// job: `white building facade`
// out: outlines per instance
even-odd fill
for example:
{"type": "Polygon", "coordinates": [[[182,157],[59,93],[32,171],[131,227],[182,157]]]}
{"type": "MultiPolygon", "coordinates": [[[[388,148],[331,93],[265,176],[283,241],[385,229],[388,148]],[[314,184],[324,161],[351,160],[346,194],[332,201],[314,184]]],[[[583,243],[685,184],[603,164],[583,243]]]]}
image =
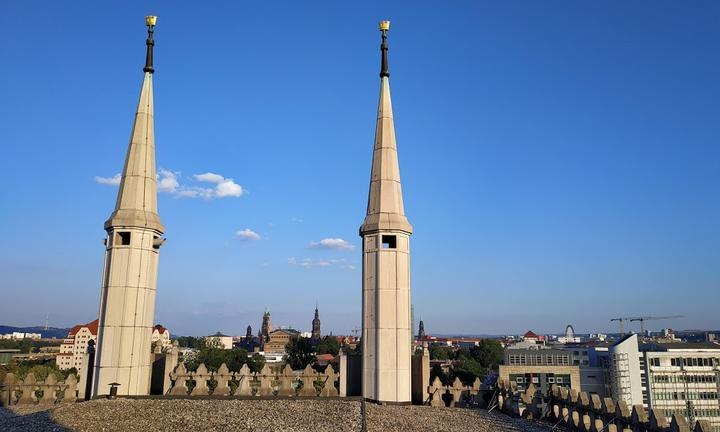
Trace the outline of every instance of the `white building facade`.
{"type": "Polygon", "coordinates": [[[63,341],[60,347],[60,352],[56,358],[56,363],[59,369],[64,370],[75,368],[81,373],[84,355],[86,354],[89,340],[92,340],[97,343],[98,319],[89,323],[75,326],[69,331],[67,336],[63,341]]]}
{"type": "Polygon", "coordinates": [[[681,414],[693,423],[697,420],[707,420],[716,432],[720,432],[720,345],[712,343],[663,343],[643,346],[643,366],[649,380],[645,397],[649,408],[659,410],[669,417],[675,414],[681,414]]]}

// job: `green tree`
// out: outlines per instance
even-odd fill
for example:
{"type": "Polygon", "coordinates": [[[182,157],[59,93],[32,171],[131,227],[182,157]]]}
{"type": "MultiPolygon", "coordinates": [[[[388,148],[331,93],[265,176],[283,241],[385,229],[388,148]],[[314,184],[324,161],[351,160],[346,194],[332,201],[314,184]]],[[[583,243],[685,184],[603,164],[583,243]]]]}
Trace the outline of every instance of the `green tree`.
{"type": "Polygon", "coordinates": [[[286,352],[285,359],[286,363],[290,365],[292,369],[296,370],[303,369],[308,365],[314,363],[315,359],[314,349],[309,338],[297,337],[299,338],[292,338],[286,346],[286,352]]]}
{"type": "Polygon", "coordinates": [[[340,344],[335,336],[325,336],[319,344],[317,345],[316,350],[317,354],[332,354],[333,356],[337,356],[339,352],[340,348],[340,344]]]}
{"type": "Polygon", "coordinates": [[[504,354],[504,350],[500,342],[496,340],[484,339],[476,346],[471,349],[470,353],[475,360],[484,368],[489,369],[497,369],[499,364],[502,362],[504,354]]]}
{"type": "Polygon", "coordinates": [[[266,362],[265,358],[259,353],[255,353],[248,359],[247,363],[252,372],[260,372],[263,368],[266,362]]]}
{"type": "Polygon", "coordinates": [[[226,354],[224,349],[220,348],[204,348],[199,351],[197,358],[197,364],[204,363],[206,367],[209,371],[217,371],[222,363],[226,363],[226,354]]]}
{"type": "Polygon", "coordinates": [[[479,362],[471,358],[467,358],[460,361],[460,364],[455,366],[453,369],[453,375],[461,380],[465,385],[472,385],[476,378],[482,379],[486,374],[486,369],[481,366],[479,362]]]}
{"type": "Polygon", "coordinates": [[[440,365],[436,364],[431,368],[430,375],[430,381],[433,382],[435,378],[435,377],[439,377],[443,385],[447,385],[451,382],[450,381],[448,374],[445,373],[440,365]]]}
{"type": "Polygon", "coordinates": [[[205,338],[200,338],[189,336],[181,336],[176,339],[178,342],[178,346],[188,348],[198,349],[202,348],[203,340],[205,338]]]}
{"type": "Polygon", "coordinates": [[[244,364],[248,363],[248,352],[244,349],[239,349],[235,348],[227,351],[226,356],[226,362],[227,366],[230,371],[238,372],[244,364]]]}
{"type": "Polygon", "coordinates": [[[449,360],[451,357],[452,351],[448,348],[435,345],[429,346],[430,360],[449,360]]]}

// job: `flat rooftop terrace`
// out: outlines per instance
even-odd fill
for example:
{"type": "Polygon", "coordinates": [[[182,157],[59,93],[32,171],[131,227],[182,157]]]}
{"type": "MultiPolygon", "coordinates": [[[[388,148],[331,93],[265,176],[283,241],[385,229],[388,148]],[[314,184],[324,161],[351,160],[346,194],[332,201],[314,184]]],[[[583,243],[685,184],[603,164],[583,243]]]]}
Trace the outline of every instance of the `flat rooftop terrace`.
{"type": "MultiPolygon", "coordinates": [[[[48,409],[35,406],[0,408],[0,430],[5,431],[54,431],[58,432],[77,431],[95,432],[104,430],[125,431],[290,431],[294,432],[309,431],[315,432],[361,431],[361,403],[357,401],[331,400],[228,400],[152,399],[118,399],[114,400],[100,400],[55,406],[48,409]]],[[[550,430],[546,426],[519,419],[512,419],[499,413],[457,408],[436,408],[420,406],[382,406],[367,404],[368,432],[444,431],[473,432],[523,431],[532,432],[550,430]]]]}

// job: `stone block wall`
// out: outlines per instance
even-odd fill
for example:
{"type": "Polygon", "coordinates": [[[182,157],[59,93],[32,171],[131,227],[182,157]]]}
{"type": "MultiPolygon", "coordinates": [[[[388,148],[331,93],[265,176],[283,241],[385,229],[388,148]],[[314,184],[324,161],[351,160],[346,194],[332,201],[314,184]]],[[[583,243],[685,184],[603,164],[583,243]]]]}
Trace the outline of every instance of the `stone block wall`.
{"type": "Polygon", "coordinates": [[[511,416],[537,420],[544,419],[555,425],[561,425],[572,431],[597,432],[712,432],[711,425],[706,421],[698,421],[691,426],[682,415],[674,415],[669,419],[656,410],[648,410],[641,405],[629,407],[622,401],[618,402],[608,398],[601,398],[597,395],[553,385],[548,394],[542,395],[532,384],[524,391],[519,391],[514,383],[503,380],[498,380],[496,391],[497,406],[500,411],[511,416]]]}

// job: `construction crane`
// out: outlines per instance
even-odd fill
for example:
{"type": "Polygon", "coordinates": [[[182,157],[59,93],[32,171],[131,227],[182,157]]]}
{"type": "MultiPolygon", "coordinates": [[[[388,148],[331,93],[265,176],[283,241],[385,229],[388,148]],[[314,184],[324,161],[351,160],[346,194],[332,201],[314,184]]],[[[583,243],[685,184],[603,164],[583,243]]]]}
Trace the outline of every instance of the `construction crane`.
{"type": "Polygon", "coordinates": [[[614,318],[610,320],[611,322],[615,321],[619,321],[620,334],[623,335],[625,334],[624,329],[624,322],[627,321],[631,322],[638,321],[640,322],[640,334],[644,334],[645,331],[644,324],[645,321],[654,320],[658,320],[680,318],[684,317],[681,315],[676,315],[672,316],[649,316],[627,317],[622,317],[614,318]]]}
{"type": "Polygon", "coordinates": [[[673,316],[644,316],[632,318],[630,320],[631,322],[636,321],[640,321],[640,334],[644,335],[645,331],[644,324],[645,321],[654,320],[661,320],[668,319],[683,318],[683,315],[675,315],[673,316]]]}
{"type": "Polygon", "coordinates": [[[624,336],[625,332],[624,331],[624,322],[630,319],[631,318],[625,318],[619,317],[621,318],[614,318],[610,320],[611,322],[615,321],[619,321],[619,325],[620,333],[621,336],[624,336]]]}

